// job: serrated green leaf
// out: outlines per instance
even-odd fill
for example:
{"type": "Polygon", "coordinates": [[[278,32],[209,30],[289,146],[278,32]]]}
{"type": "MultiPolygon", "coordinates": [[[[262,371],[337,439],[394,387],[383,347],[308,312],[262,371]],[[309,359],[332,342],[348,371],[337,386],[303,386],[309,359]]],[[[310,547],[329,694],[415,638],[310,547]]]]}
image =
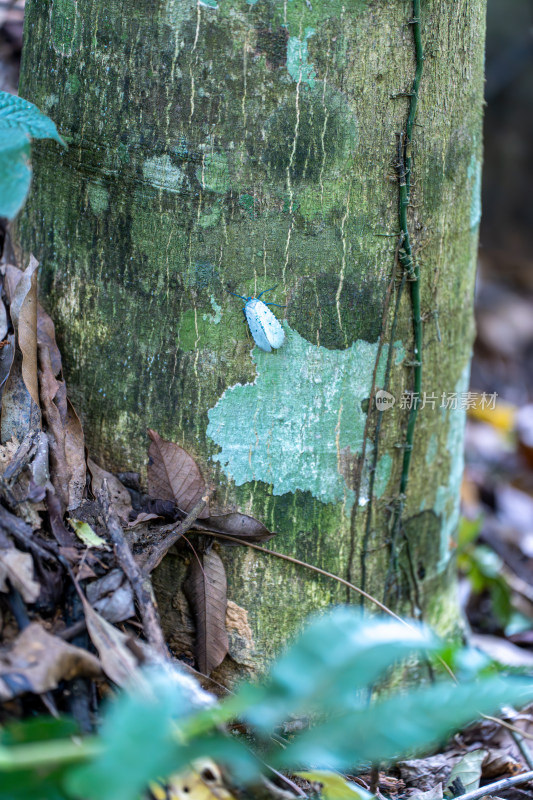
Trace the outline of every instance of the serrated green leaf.
{"type": "Polygon", "coordinates": [[[39,110],[34,104],[24,99],[6,92],[0,92],[0,130],[18,130],[33,138],[52,138],[65,147],[65,144],[59,134],[53,121],[39,110]]]}
{"type": "Polygon", "coordinates": [[[388,618],[366,617],[352,607],[340,607],[313,621],[284,656],[274,664],[264,687],[243,687],[240,693],[249,695],[250,706],[245,714],[247,721],[265,733],[290,714],[304,708],[331,713],[359,707],[361,701],[361,690],[370,686],[393,664],[413,653],[435,650],[440,643],[429,629],[415,624],[407,626],[388,618]]]}
{"type": "Polygon", "coordinates": [[[322,789],[320,793],[324,800],[370,800],[375,796],[352,781],[348,781],[341,775],[335,772],[324,770],[311,770],[313,771],[296,772],[295,774],[311,782],[316,782],[322,784],[322,789]]]}
{"type": "Polygon", "coordinates": [[[136,688],[132,693],[123,693],[108,711],[101,732],[101,740],[104,750],[93,762],[77,768],[68,775],[65,784],[69,792],[86,800],[135,800],[152,780],[178,772],[198,757],[207,756],[226,764],[237,772],[247,782],[259,774],[258,761],[239,742],[219,734],[199,736],[185,744],[179,742],[177,723],[192,712],[190,701],[181,688],[168,674],[153,671],[146,674],[151,688],[136,688]]]}
{"type": "Polygon", "coordinates": [[[162,775],[170,774],[184,765],[178,756],[179,749],[173,736],[175,718],[190,711],[190,704],[178,684],[161,678],[154,681],[153,692],[144,685],[131,693],[123,693],[109,709],[101,730],[101,739],[104,750],[93,762],[78,768],[68,775],[66,781],[67,789],[75,795],[92,800],[130,800],[137,797],[150,781],[162,775]]]}
{"type": "Polygon", "coordinates": [[[394,760],[423,748],[426,750],[483,713],[495,712],[502,703],[521,706],[533,697],[533,681],[516,678],[491,678],[483,681],[460,685],[440,683],[425,689],[415,690],[383,700],[363,709],[335,717],[303,734],[276,757],[276,765],[284,767],[307,763],[316,767],[340,770],[353,767],[360,762],[394,760]]]}

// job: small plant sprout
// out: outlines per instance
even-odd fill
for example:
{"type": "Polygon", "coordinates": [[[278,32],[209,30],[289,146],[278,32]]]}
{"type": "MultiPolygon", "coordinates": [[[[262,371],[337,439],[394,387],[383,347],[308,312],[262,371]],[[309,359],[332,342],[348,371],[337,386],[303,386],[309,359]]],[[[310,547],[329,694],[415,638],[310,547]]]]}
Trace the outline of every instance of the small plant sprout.
{"type": "Polygon", "coordinates": [[[265,303],[260,299],[263,294],[274,290],[277,286],[264,290],[256,298],[252,296],[246,297],[232,293],[231,294],[242,299],[245,303],[243,311],[253,338],[257,346],[264,351],[269,352],[282,346],[285,339],[285,333],[280,323],[268,307],[272,306],[285,307],[275,303],[265,303]]]}

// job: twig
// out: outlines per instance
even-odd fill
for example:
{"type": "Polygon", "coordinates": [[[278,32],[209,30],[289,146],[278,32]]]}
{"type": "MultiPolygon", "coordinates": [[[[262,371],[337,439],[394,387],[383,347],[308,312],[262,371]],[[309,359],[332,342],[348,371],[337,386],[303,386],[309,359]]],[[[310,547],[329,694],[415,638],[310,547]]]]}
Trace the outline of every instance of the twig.
{"type": "Polygon", "coordinates": [[[533,780],[533,770],[515,776],[499,780],[458,796],[453,800],[476,800],[481,797],[494,795],[495,792],[533,780]]]}
{"type": "Polygon", "coordinates": [[[162,541],[156,544],[143,565],[143,571],[147,576],[157,567],[170,548],[189,530],[206,507],[213,492],[211,488],[200,500],[183,520],[176,525],[172,526],[171,531],[162,541]]]}
{"type": "Polygon", "coordinates": [[[33,455],[36,448],[36,440],[40,432],[31,429],[25,436],[3,474],[4,481],[8,482],[17,476],[29,463],[33,455]]]}
{"type": "Polygon", "coordinates": [[[378,600],[360,588],[342,578],[341,577],[298,559],[260,546],[225,534],[210,532],[208,535],[237,543],[303,567],[332,579],[351,589],[364,597],[383,611],[407,627],[412,629],[411,625],[378,600]]]}
{"type": "MultiPolygon", "coordinates": [[[[530,749],[526,743],[525,738],[533,738],[528,735],[524,736],[525,732],[521,731],[512,724],[509,727],[509,733],[516,745],[529,769],[533,771],[533,756],[530,749]]],[[[504,720],[507,724],[511,723],[517,714],[516,710],[510,706],[504,706],[502,709],[504,720]]]]}
{"type": "Polygon", "coordinates": [[[522,738],[533,740],[533,734],[530,734],[524,731],[519,730],[518,728],[506,721],[496,717],[490,715],[482,714],[481,715],[483,718],[495,723],[496,723],[507,730],[511,732],[519,733],[522,738]]]}
{"type": "Polygon", "coordinates": [[[31,527],[21,519],[10,513],[0,502],[0,530],[10,534],[35,555],[45,560],[57,562],[57,556],[35,541],[31,527]]]}
{"type": "Polygon", "coordinates": [[[119,563],[131,584],[136,597],[143,624],[143,629],[149,643],[160,656],[166,660],[169,658],[168,651],[163,634],[150,580],[148,576],[143,574],[136,562],[125,538],[123,530],[109,503],[109,491],[105,478],[100,496],[102,501],[107,529],[114,546],[116,556],[119,563]]]}
{"type": "Polygon", "coordinates": [[[65,641],[69,641],[77,636],[81,633],[86,630],[86,623],[85,619],[81,619],[76,622],[60,631],[54,632],[54,634],[65,641]]]}

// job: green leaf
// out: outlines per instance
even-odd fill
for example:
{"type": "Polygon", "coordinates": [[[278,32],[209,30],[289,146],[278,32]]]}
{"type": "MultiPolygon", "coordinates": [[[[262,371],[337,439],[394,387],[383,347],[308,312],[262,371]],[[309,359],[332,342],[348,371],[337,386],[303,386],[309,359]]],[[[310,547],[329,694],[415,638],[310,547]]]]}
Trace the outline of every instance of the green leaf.
{"type": "Polygon", "coordinates": [[[98,536],[87,522],[81,521],[74,518],[68,518],[68,522],[74,530],[79,539],[89,548],[94,547],[104,547],[109,550],[107,542],[99,536],[98,536]]]}
{"type": "Polygon", "coordinates": [[[31,178],[31,171],[29,161],[29,138],[52,138],[64,146],[66,146],[57,131],[55,124],[33,104],[12,94],[0,91],[0,216],[13,219],[23,205],[29,189],[31,178]]]}
{"type": "Polygon", "coordinates": [[[152,671],[145,674],[150,682],[150,689],[137,687],[129,693],[123,693],[108,711],[101,732],[101,740],[104,750],[93,762],[76,768],[67,777],[65,785],[72,794],[85,800],[135,800],[151,781],[177,772],[201,756],[208,756],[227,765],[238,773],[242,780],[248,781],[258,776],[259,768],[257,760],[237,740],[217,734],[200,736],[185,744],[180,743],[178,731],[179,721],[190,717],[191,709],[190,703],[178,684],[166,673],[152,671]]]}
{"type": "Polygon", "coordinates": [[[24,135],[17,131],[13,137],[15,144],[11,147],[3,145],[5,138],[0,130],[0,216],[13,219],[21,208],[28,192],[31,179],[31,170],[29,164],[30,147],[29,142],[24,135]],[[19,144],[22,137],[23,144],[19,144]]]}
{"type": "Polygon", "coordinates": [[[17,771],[2,775],[0,785],[0,800],[39,800],[43,797],[47,800],[71,800],[70,796],[66,794],[62,787],[62,781],[63,771],[51,771],[49,775],[44,775],[42,769],[33,771],[17,771]]]}
{"type": "Polygon", "coordinates": [[[478,788],[480,781],[482,770],[482,764],[487,754],[487,751],[481,749],[469,752],[453,767],[447,783],[446,788],[451,787],[452,783],[458,778],[460,778],[463,788],[460,793],[469,792],[478,788]]]}
{"type": "Polygon", "coordinates": [[[180,686],[168,678],[154,673],[150,689],[145,683],[128,693],[123,693],[109,709],[101,730],[101,738],[104,750],[93,762],[76,769],[67,777],[66,786],[74,795],[93,800],[133,800],[149,782],[159,776],[169,774],[183,766],[183,759],[179,758],[179,748],[174,737],[175,725],[174,720],[190,711],[190,705],[180,686]]]}
{"type": "Polygon", "coordinates": [[[375,796],[357,784],[344,778],[338,773],[325,770],[314,770],[306,772],[296,772],[295,774],[311,782],[316,782],[322,784],[322,789],[320,793],[324,800],[370,800],[375,796]]]}
{"type": "Polygon", "coordinates": [[[78,725],[74,720],[68,717],[55,718],[43,717],[36,717],[36,718],[20,721],[13,722],[3,728],[0,732],[0,744],[5,746],[39,742],[40,741],[49,741],[55,739],[60,739],[72,736],[78,733],[78,725]]]}
{"type": "Polygon", "coordinates": [[[65,144],[59,134],[53,121],[39,110],[34,104],[24,99],[6,92],[0,92],[0,131],[12,130],[18,130],[33,138],[52,138],[65,147],[65,144]]]}
{"type": "Polygon", "coordinates": [[[303,734],[276,758],[276,766],[292,767],[296,764],[311,764],[315,767],[340,770],[356,766],[360,762],[394,760],[422,749],[426,750],[483,713],[495,712],[502,703],[521,706],[533,697],[533,681],[516,678],[491,678],[486,680],[462,685],[440,683],[428,688],[397,695],[360,710],[335,717],[303,734]]]}
{"type": "Polygon", "coordinates": [[[438,640],[428,629],[417,625],[407,626],[388,618],[366,617],[352,607],[340,607],[313,621],[284,656],[274,664],[264,687],[243,687],[239,693],[244,699],[248,698],[250,706],[245,713],[246,719],[259,730],[267,732],[291,713],[303,708],[331,712],[359,707],[361,700],[361,690],[371,686],[391,665],[413,653],[433,650],[438,647],[438,640]]]}

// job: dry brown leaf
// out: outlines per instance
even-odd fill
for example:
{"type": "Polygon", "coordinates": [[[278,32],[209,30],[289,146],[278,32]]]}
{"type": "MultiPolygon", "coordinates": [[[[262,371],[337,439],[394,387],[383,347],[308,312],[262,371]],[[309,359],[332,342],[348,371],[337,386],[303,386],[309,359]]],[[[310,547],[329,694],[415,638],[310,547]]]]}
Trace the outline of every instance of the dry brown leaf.
{"type": "Polygon", "coordinates": [[[114,512],[123,522],[128,523],[130,514],[132,510],[131,496],[126,488],[116,476],[97,465],[92,459],[88,458],[86,463],[91,474],[91,489],[96,498],[102,490],[104,478],[107,481],[110,506],[114,512]]]}
{"type": "Polygon", "coordinates": [[[127,645],[128,637],[108,622],[94,610],[86,599],[82,597],[83,608],[88,632],[92,642],[98,652],[103,670],[108,677],[119,686],[124,686],[130,682],[138,666],[138,662],[131,650],[127,645]]]}
{"type": "Polygon", "coordinates": [[[40,591],[40,586],[38,582],[34,580],[34,568],[32,556],[19,550],[13,545],[0,549],[0,591],[5,592],[9,591],[8,580],[13,587],[19,591],[26,603],[34,603],[39,595],[40,591]]]}
{"type": "Polygon", "coordinates": [[[8,328],[7,313],[4,302],[0,298],[0,341],[4,340],[7,334],[8,328]]]}
{"type": "Polygon", "coordinates": [[[19,446],[19,442],[16,438],[12,438],[3,445],[0,445],[0,474],[3,475],[3,474],[11,462],[18,450],[19,446]]]}
{"type": "MultiPolygon", "coordinates": [[[[149,429],[148,434],[152,441],[149,448],[150,461],[148,467],[148,489],[151,497],[163,500],[173,501],[181,510],[187,513],[197,504],[206,492],[206,486],[199,468],[195,461],[189,453],[177,444],[163,439],[156,431],[149,429]]],[[[207,506],[199,516],[201,518],[209,518],[209,507],[207,506]]]]}
{"type": "Polygon", "coordinates": [[[38,263],[35,258],[31,256],[29,265],[20,278],[17,284],[11,303],[10,311],[22,356],[22,376],[26,387],[33,401],[39,406],[39,391],[37,375],[37,273],[38,263]]]}
{"type": "Polygon", "coordinates": [[[0,700],[4,701],[26,692],[42,693],[55,688],[61,680],[71,680],[76,677],[98,678],[101,674],[100,665],[97,658],[86,651],[67,643],[58,637],[51,635],[40,625],[34,622],[24,629],[10,647],[0,654],[0,700]]]}
{"type": "Polygon", "coordinates": [[[132,586],[120,569],[113,569],[102,577],[86,586],[87,599],[96,612],[100,614],[109,622],[116,623],[130,618],[135,615],[134,599],[132,586]]]}
{"type": "Polygon", "coordinates": [[[508,751],[501,749],[492,749],[487,752],[482,764],[482,778],[486,780],[502,777],[508,775],[516,775],[523,771],[523,765],[513,757],[508,751]]]}
{"type": "Polygon", "coordinates": [[[15,338],[14,334],[9,334],[4,342],[2,347],[0,350],[0,389],[2,389],[8,378],[12,367],[15,351],[15,338]]]}
{"type": "Polygon", "coordinates": [[[135,527],[139,525],[155,519],[162,519],[159,515],[151,513],[141,512],[135,519],[128,523],[127,527],[130,529],[135,527]]]}
{"type": "Polygon", "coordinates": [[[22,276],[23,271],[17,267],[11,264],[7,264],[4,273],[4,286],[10,306],[12,303],[16,288],[22,276]]]}
{"type": "MultiPolygon", "coordinates": [[[[271,539],[275,534],[268,530],[265,525],[253,517],[238,512],[234,512],[229,514],[213,516],[197,527],[199,527],[204,530],[228,535],[241,540],[253,543],[262,543],[271,539]]],[[[227,541],[221,540],[221,543],[227,545],[233,545],[234,543],[227,541]]]]}
{"type": "Polygon", "coordinates": [[[196,557],[192,559],[189,574],[184,585],[184,590],[190,605],[196,627],[196,644],[195,649],[199,672],[209,676],[213,670],[221,664],[228,651],[229,644],[226,626],[227,588],[226,574],[222,560],[213,548],[208,552],[200,555],[201,565],[196,557]]]}
{"type": "Polygon", "coordinates": [[[57,345],[55,334],[55,327],[52,319],[43,308],[39,302],[37,305],[37,341],[38,345],[47,347],[50,353],[51,364],[54,376],[58,376],[62,368],[61,354],[57,345]]]}
{"type": "Polygon", "coordinates": [[[15,436],[22,441],[29,431],[41,429],[41,414],[39,406],[34,403],[27,389],[22,376],[22,356],[20,349],[16,346],[10,371],[3,390],[2,397],[1,420],[1,441],[7,441],[15,436]]]}
{"type": "Polygon", "coordinates": [[[64,441],[65,455],[69,473],[68,492],[68,510],[77,508],[81,503],[84,497],[86,481],[85,445],[83,429],[80,420],[70,402],[67,398],[67,410],[64,441]]]}
{"type": "Polygon", "coordinates": [[[69,502],[69,480],[70,476],[65,451],[65,432],[60,410],[55,401],[61,386],[54,376],[48,348],[43,347],[39,349],[40,367],[40,379],[41,399],[44,416],[47,424],[49,437],[51,481],[62,504],[66,508],[69,502]]]}
{"type": "Polygon", "coordinates": [[[405,760],[397,762],[397,766],[400,772],[400,776],[405,783],[407,787],[414,786],[419,792],[430,791],[438,783],[446,784],[451,773],[453,766],[458,760],[457,756],[445,754],[439,754],[425,758],[405,760]]]}
{"type": "Polygon", "coordinates": [[[81,422],[66,395],[66,383],[57,380],[53,373],[50,351],[46,346],[39,347],[41,400],[45,419],[48,427],[50,454],[51,480],[63,506],[69,510],[77,508],[81,504],[84,494],[86,477],[84,436],[81,422]]]}

